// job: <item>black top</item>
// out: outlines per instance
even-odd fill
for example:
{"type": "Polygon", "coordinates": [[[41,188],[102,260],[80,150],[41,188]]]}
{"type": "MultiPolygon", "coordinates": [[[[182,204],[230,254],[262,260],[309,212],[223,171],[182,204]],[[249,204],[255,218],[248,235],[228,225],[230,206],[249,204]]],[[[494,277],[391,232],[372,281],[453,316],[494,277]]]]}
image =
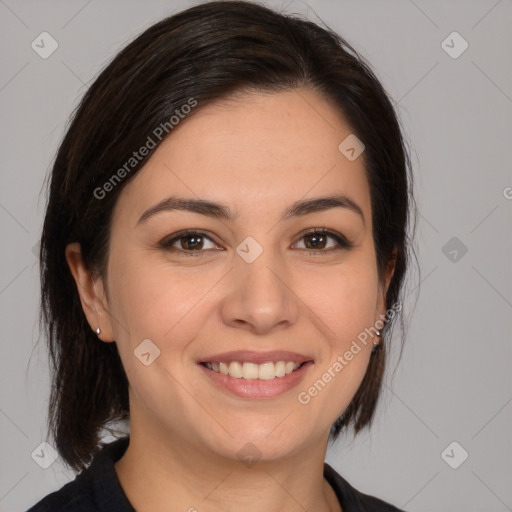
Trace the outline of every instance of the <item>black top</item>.
{"type": "MultiPolygon", "coordinates": [[[[122,457],[128,446],[129,437],[123,437],[111,443],[107,444],[97,453],[89,467],[81,472],[73,481],[66,484],[59,490],[48,495],[26,512],[135,512],[121,486],[116,473],[114,464],[122,457]]],[[[399,509],[381,500],[361,493],[354,488],[329,465],[324,462],[324,476],[334,490],[344,512],[404,512],[399,509]]]]}

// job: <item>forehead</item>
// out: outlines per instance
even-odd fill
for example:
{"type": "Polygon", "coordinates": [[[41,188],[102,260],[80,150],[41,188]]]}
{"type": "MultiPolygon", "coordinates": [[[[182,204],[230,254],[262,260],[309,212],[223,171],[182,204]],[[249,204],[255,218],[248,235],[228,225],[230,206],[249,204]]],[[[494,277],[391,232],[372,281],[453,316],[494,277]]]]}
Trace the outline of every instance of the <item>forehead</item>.
{"type": "Polygon", "coordinates": [[[201,109],[182,121],[160,145],[136,176],[121,193],[117,207],[133,219],[146,208],[170,195],[219,201],[229,204],[242,217],[254,213],[281,213],[286,206],[301,198],[340,193],[354,199],[365,213],[365,217],[370,217],[370,198],[363,156],[351,162],[340,151],[337,146],[353,132],[337,109],[316,92],[308,89],[302,89],[277,93],[255,92],[241,94],[216,102],[201,109]]]}

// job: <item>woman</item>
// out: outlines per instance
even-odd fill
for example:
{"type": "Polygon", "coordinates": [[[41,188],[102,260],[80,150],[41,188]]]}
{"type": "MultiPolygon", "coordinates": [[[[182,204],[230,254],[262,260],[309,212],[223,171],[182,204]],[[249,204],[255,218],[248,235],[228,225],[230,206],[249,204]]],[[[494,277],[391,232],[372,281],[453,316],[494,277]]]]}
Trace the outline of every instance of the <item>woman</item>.
{"type": "Polygon", "coordinates": [[[409,247],[407,230],[411,200],[408,158],[394,110],[381,85],[356,52],[339,36],[308,21],[286,16],[255,4],[235,1],[201,4],[151,26],[116,56],[87,91],[60,147],[53,169],[41,243],[42,303],[54,370],[49,423],[59,454],[74,470],[83,470],[77,479],[35,505],[31,511],[129,511],[305,510],[318,511],[399,510],[393,506],[357,490],[324,462],[328,441],[352,425],[356,434],[371,422],[380,392],[390,331],[398,312],[409,247]],[[129,435],[101,447],[102,434],[117,421],[129,419],[129,435]]]}

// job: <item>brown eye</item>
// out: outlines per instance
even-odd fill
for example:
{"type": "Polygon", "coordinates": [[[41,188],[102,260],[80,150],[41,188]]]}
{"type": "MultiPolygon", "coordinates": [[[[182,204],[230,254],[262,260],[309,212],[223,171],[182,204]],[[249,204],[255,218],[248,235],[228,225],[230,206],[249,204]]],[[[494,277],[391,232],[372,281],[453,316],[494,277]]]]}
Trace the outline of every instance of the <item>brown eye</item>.
{"type": "Polygon", "coordinates": [[[301,240],[305,240],[303,249],[311,253],[323,253],[330,252],[334,250],[347,249],[352,246],[348,240],[341,234],[327,230],[316,230],[303,234],[301,240]]]}
{"type": "Polygon", "coordinates": [[[191,231],[189,232],[183,232],[172,235],[159,243],[161,248],[173,251],[179,251],[187,253],[191,253],[195,252],[199,255],[207,250],[218,249],[218,246],[214,243],[212,239],[203,233],[191,231]]]}
{"type": "Polygon", "coordinates": [[[186,235],[186,236],[179,238],[178,241],[181,245],[180,249],[191,250],[202,249],[204,244],[204,237],[201,235],[186,235]]]}
{"type": "Polygon", "coordinates": [[[306,248],[311,249],[325,249],[328,241],[329,236],[327,236],[324,234],[312,233],[314,234],[309,234],[304,237],[306,241],[306,248]]]}

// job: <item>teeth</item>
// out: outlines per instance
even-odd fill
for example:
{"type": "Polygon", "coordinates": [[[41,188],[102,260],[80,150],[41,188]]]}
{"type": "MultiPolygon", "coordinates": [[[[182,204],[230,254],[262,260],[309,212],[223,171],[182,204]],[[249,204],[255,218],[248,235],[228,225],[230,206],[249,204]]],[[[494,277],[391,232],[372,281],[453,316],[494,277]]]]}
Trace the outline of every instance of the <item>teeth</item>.
{"type": "Polygon", "coordinates": [[[287,362],[285,366],[285,373],[287,374],[292,372],[295,368],[295,366],[293,362],[287,362]]]}
{"type": "Polygon", "coordinates": [[[229,368],[229,375],[235,378],[242,378],[243,374],[243,367],[241,363],[235,361],[230,363],[229,368]]]}
{"type": "MultiPolygon", "coordinates": [[[[257,379],[259,375],[259,369],[257,364],[249,363],[245,362],[242,366],[242,377],[245,379],[257,379]]],[[[230,375],[231,373],[231,364],[230,366],[230,375]]]]}
{"type": "Polygon", "coordinates": [[[234,378],[243,378],[249,380],[271,380],[277,377],[282,377],[287,374],[291,373],[300,367],[302,363],[280,361],[276,363],[272,362],[268,362],[263,364],[258,364],[247,362],[242,363],[234,361],[228,364],[223,362],[217,363],[205,363],[206,367],[215,372],[230,376],[234,378]]]}
{"type": "MultiPolygon", "coordinates": [[[[273,362],[270,362],[259,365],[258,372],[258,378],[261,380],[270,380],[276,378],[276,374],[275,365],[273,362]]],[[[245,366],[248,363],[244,363],[244,368],[245,366]]]]}
{"type": "Polygon", "coordinates": [[[284,361],[280,361],[275,364],[276,377],[283,377],[286,373],[286,364],[284,361]]]}

